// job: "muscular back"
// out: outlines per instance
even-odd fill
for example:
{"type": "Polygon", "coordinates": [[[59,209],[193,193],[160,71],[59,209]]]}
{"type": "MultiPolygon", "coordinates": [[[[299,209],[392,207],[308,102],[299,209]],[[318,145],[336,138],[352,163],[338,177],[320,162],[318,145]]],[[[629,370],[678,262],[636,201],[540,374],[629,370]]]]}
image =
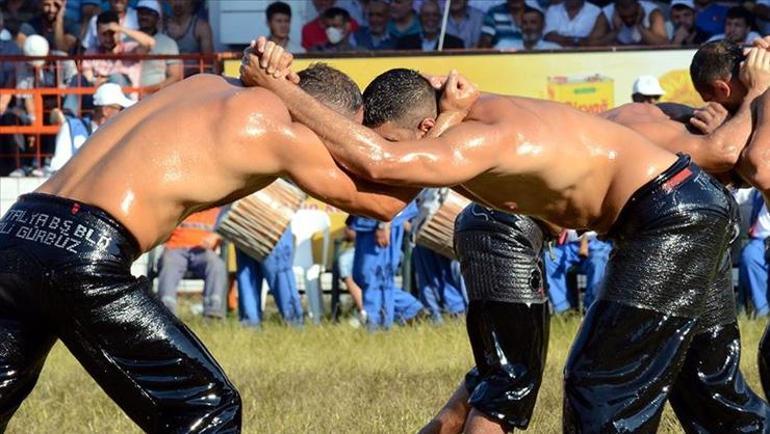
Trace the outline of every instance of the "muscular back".
{"type": "Polygon", "coordinates": [[[468,117],[494,125],[499,143],[498,161],[492,170],[467,182],[462,185],[492,206],[506,210],[527,213],[566,227],[581,228],[591,227],[601,231],[607,230],[633,192],[675,162],[675,156],[655,146],[636,132],[596,116],[577,111],[563,104],[518,97],[487,96],[478,102],[468,117]]]}
{"type": "Polygon", "coordinates": [[[71,198],[101,207],[127,226],[145,248],[163,240],[179,221],[192,212],[238,198],[269,184],[280,174],[281,167],[270,144],[274,140],[278,143],[285,142],[285,130],[292,124],[284,105],[271,92],[256,88],[242,88],[218,76],[199,75],[157,93],[112,119],[95,133],[72,161],[40,187],[37,191],[71,198]]]}

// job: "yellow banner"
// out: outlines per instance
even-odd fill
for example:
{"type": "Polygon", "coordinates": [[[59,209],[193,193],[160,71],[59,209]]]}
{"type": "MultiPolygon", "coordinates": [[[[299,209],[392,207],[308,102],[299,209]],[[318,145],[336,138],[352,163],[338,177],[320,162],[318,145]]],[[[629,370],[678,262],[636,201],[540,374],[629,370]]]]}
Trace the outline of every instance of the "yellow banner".
{"type": "MultiPolygon", "coordinates": [[[[325,62],[347,73],[363,88],[377,75],[389,69],[399,67],[416,69],[429,74],[444,74],[452,69],[456,69],[467,76],[484,91],[561,101],[589,111],[599,111],[630,102],[633,82],[639,75],[653,75],[659,79],[666,94],[662,99],[697,106],[703,103],[695,91],[689,78],[689,65],[695,50],[655,50],[649,51],[591,52],[457,54],[426,56],[380,57],[324,59],[297,59],[295,69],[299,70],[314,62],[325,62]]],[[[238,76],[239,61],[230,61],[225,63],[225,74],[232,76],[238,76]]]]}

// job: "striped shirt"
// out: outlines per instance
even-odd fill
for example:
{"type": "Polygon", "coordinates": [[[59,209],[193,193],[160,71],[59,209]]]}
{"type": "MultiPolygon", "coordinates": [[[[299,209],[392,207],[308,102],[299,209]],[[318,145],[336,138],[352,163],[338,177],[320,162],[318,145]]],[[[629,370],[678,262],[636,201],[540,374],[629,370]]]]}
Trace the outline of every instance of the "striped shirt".
{"type": "Polygon", "coordinates": [[[490,8],[485,15],[481,33],[492,37],[492,44],[494,45],[503,40],[522,40],[521,30],[519,26],[511,15],[508,4],[504,3],[490,8]]]}

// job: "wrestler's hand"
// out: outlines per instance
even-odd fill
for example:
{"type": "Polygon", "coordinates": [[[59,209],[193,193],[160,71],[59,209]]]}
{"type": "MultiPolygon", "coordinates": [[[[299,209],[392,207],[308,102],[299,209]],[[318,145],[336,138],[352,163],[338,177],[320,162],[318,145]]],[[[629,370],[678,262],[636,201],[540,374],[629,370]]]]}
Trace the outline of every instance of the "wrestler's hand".
{"type": "Polygon", "coordinates": [[[271,41],[267,41],[265,37],[261,37],[256,41],[252,41],[249,47],[245,48],[240,69],[241,81],[247,86],[258,86],[269,87],[271,80],[285,78],[296,84],[299,84],[299,77],[291,68],[293,60],[293,55],[271,41]]]}
{"type": "Polygon", "coordinates": [[[448,75],[444,84],[442,94],[439,103],[439,109],[440,113],[447,112],[462,112],[467,113],[480,96],[480,93],[477,87],[473,85],[470,81],[453,69],[448,75]]]}
{"type": "Polygon", "coordinates": [[[750,92],[761,93],[765,91],[770,84],[770,52],[764,49],[753,47],[748,52],[746,59],[741,63],[740,72],[740,78],[743,84],[748,88],[750,92]]]}
{"type": "Polygon", "coordinates": [[[690,119],[690,123],[704,134],[707,135],[713,132],[725,122],[729,113],[721,104],[714,102],[708,102],[703,108],[694,110],[693,115],[690,119]]]}

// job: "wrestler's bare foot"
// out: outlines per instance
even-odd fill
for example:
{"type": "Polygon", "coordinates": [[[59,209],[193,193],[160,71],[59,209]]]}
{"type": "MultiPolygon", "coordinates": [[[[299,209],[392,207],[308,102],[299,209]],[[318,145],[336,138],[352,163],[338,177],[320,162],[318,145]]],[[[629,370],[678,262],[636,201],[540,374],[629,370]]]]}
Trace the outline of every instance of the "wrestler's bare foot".
{"type": "Polygon", "coordinates": [[[474,408],[471,411],[465,425],[464,433],[469,434],[503,434],[507,432],[499,422],[482,413],[474,408]]]}
{"type": "Polygon", "coordinates": [[[465,421],[469,413],[471,408],[467,403],[469,396],[464,382],[462,382],[444,406],[434,418],[424,427],[419,432],[419,434],[461,434],[465,421]]]}

